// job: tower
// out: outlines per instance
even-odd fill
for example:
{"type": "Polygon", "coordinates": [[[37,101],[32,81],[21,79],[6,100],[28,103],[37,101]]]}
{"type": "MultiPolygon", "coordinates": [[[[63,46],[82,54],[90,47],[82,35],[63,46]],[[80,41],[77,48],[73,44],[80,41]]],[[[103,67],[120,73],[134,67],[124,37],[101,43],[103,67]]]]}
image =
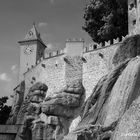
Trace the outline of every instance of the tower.
{"type": "Polygon", "coordinates": [[[129,35],[131,35],[140,34],[140,0],[128,0],[128,25],[129,35]]]}
{"type": "Polygon", "coordinates": [[[42,57],[44,56],[44,51],[46,47],[41,38],[40,35],[37,30],[35,24],[33,24],[33,26],[28,32],[23,40],[18,42],[20,46],[20,58],[19,75],[19,82],[23,80],[24,78],[24,73],[28,71],[27,70],[36,65],[37,61],[42,57]]]}

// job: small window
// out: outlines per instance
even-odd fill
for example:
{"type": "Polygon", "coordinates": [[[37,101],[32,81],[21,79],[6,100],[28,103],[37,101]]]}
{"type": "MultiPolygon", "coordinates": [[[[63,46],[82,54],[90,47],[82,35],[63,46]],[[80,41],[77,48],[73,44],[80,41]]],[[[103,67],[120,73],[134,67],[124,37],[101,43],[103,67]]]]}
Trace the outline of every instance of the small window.
{"type": "Polygon", "coordinates": [[[137,24],[136,23],[136,20],[133,20],[133,25],[137,24]]]}
{"type": "Polygon", "coordinates": [[[129,10],[132,10],[134,7],[134,3],[130,3],[129,8],[129,10]]]}
{"type": "Polygon", "coordinates": [[[57,49],[57,54],[58,56],[59,52],[57,49]]]}
{"type": "Polygon", "coordinates": [[[94,49],[97,49],[97,44],[94,44],[94,49]]]}
{"type": "Polygon", "coordinates": [[[99,55],[103,60],[104,57],[102,53],[99,53],[99,55]]]}
{"type": "Polygon", "coordinates": [[[50,52],[49,55],[50,58],[52,56],[50,52]]]}

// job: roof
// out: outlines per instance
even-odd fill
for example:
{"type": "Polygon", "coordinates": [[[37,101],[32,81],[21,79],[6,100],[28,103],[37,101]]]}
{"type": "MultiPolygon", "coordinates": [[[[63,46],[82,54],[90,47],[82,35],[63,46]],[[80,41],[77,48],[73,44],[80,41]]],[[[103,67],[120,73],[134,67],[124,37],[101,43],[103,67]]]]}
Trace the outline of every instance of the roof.
{"type": "Polygon", "coordinates": [[[23,41],[36,40],[41,40],[39,41],[43,42],[40,36],[40,34],[37,30],[36,25],[35,27],[35,23],[33,23],[33,27],[28,31],[23,41]]]}

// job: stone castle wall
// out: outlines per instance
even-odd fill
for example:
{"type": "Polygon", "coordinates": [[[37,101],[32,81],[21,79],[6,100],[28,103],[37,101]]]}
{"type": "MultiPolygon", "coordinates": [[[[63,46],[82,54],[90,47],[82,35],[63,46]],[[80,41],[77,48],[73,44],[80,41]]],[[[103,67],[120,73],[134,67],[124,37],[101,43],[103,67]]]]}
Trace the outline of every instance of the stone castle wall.
{"type": "Polygon", "coordinates": [[[68,80],[69,75],[71,75],[73,80],[75,77],[76,79],[76,75],[80,77],[82,76],[83,84],[86,90],[86,97],[88,97],[91,93],[98,80],[104,75],[108,73],[108,71],[112,69],[113,65],[111,64],[112,58],[117,48],[120,44],[120,42],[115,40],[114,44],[110,45],[110,42],[105,42],[104,46],[97,46],[97,48],[94,48],[94,44],[93,46],[91,45],[86,48],[84,48],[84,51],[80,62],[78,63],[82,63],[78,66],[82,65],[83,66],[79,68],[74,65],[74,61],[70,62],[70,58],[68,61],[63,58],[65,57],[64,52],[59,53],[59,55],[57,54],[58,52],[49,54],[45,54],[45,58],[39,61],[37,65],[25,73],[25,79],[26,91],[36,82],[40,81],[45,83],[49,88],[48,90],[48,94],[61,90],[70,80],[68,80]],[[77,69],[77,67],[78,68],[78,72],[77,69]]]}
{"type": "Polygon", "coordinates": [[[94,51],[90,51],[83,54],[83,58],[85,58],[85,63],[83,63],[83,84],[86,90],[86,97],[89,97],[94,87],[97,83],[100,78],[108,73],[113,67],[112,62],[111,64],[113,56],[117,48],[120,44],[121,43],[118,43],[107,47],[101,48],[103,49],[98,49],[94,51]]]}
{"type": "MultiPolygon", "coordinates": [[[[47,58],[42,61],[35,67],[31,69],[26,73],[25,74],[25,79],[26,91],[30,88],[33,84],[39,81],[43,82],[44,83],[49,87],[48,92],[49,93],[56,92],[62,88],[63,86],[64,88],[65,82],[65,63],[63,59],[63,53],[62,55],[55,57],[50,58],[52,59],[47,59],[47,58]]],[[[24,92],[26,93],[28,92],[26,92],[24,92]]]]}

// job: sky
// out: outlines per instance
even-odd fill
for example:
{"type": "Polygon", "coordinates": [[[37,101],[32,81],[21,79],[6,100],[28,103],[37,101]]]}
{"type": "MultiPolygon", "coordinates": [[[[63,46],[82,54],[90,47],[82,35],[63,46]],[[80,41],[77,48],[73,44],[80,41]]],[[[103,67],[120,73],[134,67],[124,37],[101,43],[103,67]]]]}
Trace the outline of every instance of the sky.
{"type": "MultiPolygon", "coordinates": [[[[38,30],[41,34],[42,39],[46,43],[48,47],[52,49],[59,48],[63,48],[65,45],[65,40],[68,38],[84,38],[86,42],[91,42],[91,39],[87,33],[82,30],[82,26],[84,23],[83,15],[85,6],[88,0],[0,0],[1,4],[0,5],[0,91],[0,97],[5,96],[9,96],[13,94],[12,89],[16,86],[17,82],[18,73],[19,57],[19,46],[17,42],[23,40],[28,30],[32,28],[33,21],[35,22],[38,30]]],[[[12,98],[9,102],[11,103],[12,98]]]]}

